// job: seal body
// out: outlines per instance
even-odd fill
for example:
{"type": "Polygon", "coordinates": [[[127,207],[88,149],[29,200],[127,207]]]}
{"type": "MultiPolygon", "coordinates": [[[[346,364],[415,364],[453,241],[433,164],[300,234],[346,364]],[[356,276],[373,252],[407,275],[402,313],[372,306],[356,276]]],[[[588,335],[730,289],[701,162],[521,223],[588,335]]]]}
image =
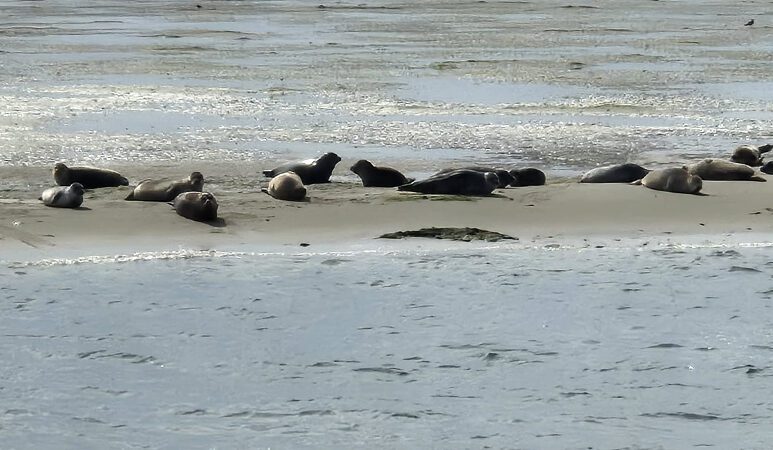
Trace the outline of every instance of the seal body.
{"type": "Polygon", "coordinates": [[[545,173],[538,169],[534,168],[524,168],[522,169],[511,169],[509,172],[513,178],[513,181],[509,185],[515,187],[536,186],[540,186],[545,185],[546,181],[545,173]]]}
{"type": "Polygon", "coordinates": [[[69,186],[65,187],[56,187],[47,189],[41,194],[40,198],[46,206],[68,208],[77,208],[83,203],[84,187],[79,183],[73,183],[69,186]]]}
{"type": "Polygon", "coordinates": [[[84,166],[76,167],[69,167],[62,163],[57,163],[53,171],[54,178],[57,184],[61,186],[67,186],[77,182],[81,184],[84,189],[91,189],[105,187],[125,186],[129,184],[128,180],[117,172],[110,170],[84,166]]]}
{"type": "Polygon", "coordinates": [[[277,199],[291,201],[301,201],[305,199],[307,191],[302,182],[301,178],[295,172],[284,172],[271,179],[266,190],[264,187],[263,191],[277,199]]]}
{"type": "Polygon", "coordinates": [[[773,160],[772,162],[768,162],[763,165],[760,169],[761,172],[768,174],[773,174],[773,160]]]}
{"type": "Polygon", "coordinates": [[[497,175],[493,172],[483,172],[465,169],[461,169],[453,171],[434,175],[424,180],[420,180],[398,187],[398,191],[408,191],[426,194],[467,195],[480,196],[489,195],[500,184],[497,175]]]}
{"type": "Polygon", "coordinates": [[[203,188],[204,182],[203,175],[199,172],[193,172],[187,179],[177,180],[144,180],[140,182],[126,198],[126,200],[168,202],[173,201],[180,193],[187,192],[201,192],[203,188]]]}
{"type": "Polygon", "coordinates": [[[751,166],[759,166],[763,165],[762,154],[767,152],[773,149],[773,143],[760,146],[748,145],[741,145],[734,150],[731,160],[733,162],[744,164],[751,166]]]}
{"type": "Polygon", "coordinates": [[[599,167],[593,169],[583,175],[580,180],[581,183],[630,183],[644,178],[650,171],[636,164],[628,163],[599,167]]]}
{"type": "Polygon", "coordinates": [[[496,174],[499,181],[497,187],[500,188],[504,188],[511,184],[514,180],[511,172],[502,168],[497,168],[481,166],[467,166],[469,167],[455,168],[447,168],[437,172],[434,176],[445,174],[455,171],[462,170],[470,170],[483,173],[492,172],[496,174]]]}
{"type": "Polygon", "coordinates": [[[755,175],[755,170],[747,165],[744,164],[721,160],[706,159],[695,164],[687,166],[689,172],[700,177],[704,180],[735,181],[766,181],[765,179],[755,175]]]}
{"type": "Polygon", "coordinates": [[[358,160],[355,164],[351,166],[350,170],[359,176],[362,182],[364,187],[395,187],[412,182],[415,179],[408,179],[402,173],[395,169],[388,167],[383,167],[375,166],[370,162],[366,160],[358,160]]]}
{"type": "Polygon", "coordinates": [[[217,219],[218,204],[215,198],[211,193],[205,192],[185,192],[178,195],[171,204],[179,215],[195,221],[213,221],[217,219]]]}
{"type": "Polygon", "coordinates": [[[304,185],[323,183],[327,183],[336,165],[341,159],[336,153],[328,152],[316,159],[297,162],[293,162],[282,165],[274,169],[263,171],[263,175],[270,178],[285,172],[291,171],[296,173],[301,179],[304,185]]]}
{"type": "Polygon", "coordinates": [[[641,179],[641,184],[651,189],[676,193],[693,194],[699,193],[702,187],[702,179],[698,176],[689,173],[685,167],[680,168],[670,168],[653,170],[641,179]]]}

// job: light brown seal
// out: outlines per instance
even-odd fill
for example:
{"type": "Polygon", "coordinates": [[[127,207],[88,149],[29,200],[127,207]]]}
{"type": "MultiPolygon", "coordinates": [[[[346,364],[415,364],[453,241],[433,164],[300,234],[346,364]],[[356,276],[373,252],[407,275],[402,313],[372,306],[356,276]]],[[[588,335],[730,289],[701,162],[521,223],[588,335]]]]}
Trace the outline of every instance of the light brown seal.
{"type": "Polygon", "coordinates": [[[700,177],[689,173],[685,166],[680,168],[674,168],[658,169],[651,171],[643,178],[634,184],[641,184],[651,189],[676,193],[693,194],[698,194],[702,187],[702,181],[700,177]]]}
{"type": "Polygon", "coordinates": [[[193,172],[187,179],[177,180],[151,180],[149,179],[141,181],[125,199],[128,200],[145,201],[168,202],[173,201],[180,193],[187,192],[201,192],[203,188],[204,182],[203,175],[199,172],[193,172]]]}
{"type": "Polygon", "coordinates": [[[728,161],[711,159],[704,159],[704,160],[688,166],[687,169],[691,174],[699,176],[704,180],[725,181],[767,181],[759,176],[755,175],[755,170],[747,165],[728,161]]]}
{"type": "Polygon", "coordinates": [[[271,179],[267,188],[260,189],[264,192],[279,200],[294,201],[301,201],[305,199],[307,191],[302,182],[301,178],[294,172],[284,172],[271,179]]]}

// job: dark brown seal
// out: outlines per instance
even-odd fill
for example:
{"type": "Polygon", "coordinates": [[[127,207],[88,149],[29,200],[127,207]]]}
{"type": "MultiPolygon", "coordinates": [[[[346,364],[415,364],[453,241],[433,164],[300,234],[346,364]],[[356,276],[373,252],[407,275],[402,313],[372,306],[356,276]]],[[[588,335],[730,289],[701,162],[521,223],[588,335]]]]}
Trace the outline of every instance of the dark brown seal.
{"type": "Polygon", "coordinates": [[[362,182],[364,187],[395,187],[413,182],[414,178],[407,178],[399,171],[390,167],[375,166],[370,162],[366,160],[358,160],[355,164],[351,166],[350,170],[359,176],[362,182]]]}
{"type": "Polygon", "coordinates": [[[473,170],[461,169],[450,172],[434,175],[426,179],[416,181],[396,188],[400,191],[408,191],[426,194],[468,195],[475,196],[482,196],[489,195],[499,184],[499,180],[497,176],[494,172],[482,172],[473,170]]]}
{"type": "Polygon", "coordinates": [[[177,180],[142,180],[125,199],[128,200],[145,201],[168,202],[173,201],[180,193],[187,192],[201,192],[203,188],[204,182],[203,175],[199,172],[193,172],[187,179],[177,180]]]}
{"type": "Polygon", "coordinates": [[[171,204],[178,214],[191,220],[207,222],[216,220],[217,216],[218,204],[215,198],[211,193],[205,192],[186,192],[178,195],[171,204]]]}
{"type": "Polygon", "coordinates": [[[303,161],[286,163],[274,169],[263,171],[263,175],[270,178],[285,172],[291,171],[296,173],[301,179],[304,185],[323,183],[328,183],[331,175],[336,165],[341,159],[336,153],[328,152],[316,159],[303,161]]]}
{"type": "Polygon", "coordinates": [[[57,184],[61,186],[68,186],[74,183],[80,183],[86,189],[90,189],[106,187],[124,186],[129,184],[128,180],[116,171],[85,166],[69,167],[62,163],[57,163],[53,171],[54,178],[57,184]]]}

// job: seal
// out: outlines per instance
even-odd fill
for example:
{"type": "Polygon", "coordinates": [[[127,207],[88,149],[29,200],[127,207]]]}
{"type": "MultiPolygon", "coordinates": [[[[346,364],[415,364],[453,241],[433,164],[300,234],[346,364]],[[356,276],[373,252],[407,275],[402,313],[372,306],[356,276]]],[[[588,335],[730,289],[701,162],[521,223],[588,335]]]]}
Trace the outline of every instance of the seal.
{"type": "Polygon", "coordinates": [[[83,202],[84,189],[82,185],[76,182],[66,187],[55,187],[44,190],[39,199],[42,200],[44,205],[52,207],[71,208],[78,208],[83,202]]]}
{"type": "Polygon", "coordinates": [[[645,177],[650,171],[634,163],[625,163],[600,167],[593,169],[583,175],[579,182],[582,183],[630,183],[645,177]]]}
{"type": "Polygon", "coordinates": [[[350,167],[350,170],[359,176],[364,187],[396,187],[416,180],[412,178],[406,178],[402,173],[395,169],[388,167],[375,166],[370,162],[366,160],[358,160],[355,164],[350,167]]]}
{"type": "Polygon", "coordinates": [[[285,172],[291,171],[296,173],[301,179],[304,185],[323,183],[328,183],[331,175],[336,165],[341,159],[336,153],[328,152],[316,159],[287,163],[271,170],[262,171],[264,175],[270,178],[285,172]]]}
{"type": "Polygon", "coordinates": [[[659,169],[651,171],[640,180],[634,183],[641,184],[651,189],[676,193],[693,194],[698,194],[702,187],[702,180],[699,176],[690,174],[685,166],[680,168],[673,168],[659,169]]]}
{"type": "Polygon", "coordinates": [[[207,222],[208,221],[215,221],[217,217],[218,204],[213,194],[206,192],[185,192],[179,194],[170,205],[172,205],[178,214],[191,220],[207,222]]]}
{"type": "Polygon", "coordinates": [[[177,180],[151,180],[149,179],[141,181],[125,199],[126,200],[165,202],[173,201],[180,193],[187,192],[201,192],[203,188],[204,182],[203,175],[199,172],[193,172],[187,179],[177,180]]]}
{"type": "Polygon", "coordinates": [[[768,174],[773,174],[773,161],[772,161],[764,164],[760,169],[761,172],[768,174]]]}
{"type": "Polygon", "coordinates": [[[57,163],[53,171],[54,178],[57,184],[61,186],[67,186],[73,183],[80,183],[86,189],[91,189],[105,187],[125,186],[129,184],[128,180],[116,171],[85,166],[75,167],[69,167],[62,163],[57,163]]]}
{"type": "Polygon", "coordinates": [[[433,175],[434,176],[448,173],[459,170],[470,170],[483,173],[492,172],[496,174],[499,181],[497,188],[505,188],[513,182],[514,178],[508,170],[501,168],[497,168],[481,166],[467,166],[469,167],[453,168],[447,168],[440,171],[433,175]]]}
{"type": "Polygon", "coordinates": [[[267,188],[261,188],[262,191],[279,200],[294,201],[303,201],[306,197],[306,189],[303,184],[301,179],[295,172],[284,172],[271,179],[267,188]]]}
{"type": "Polygon", "coordinates": [[[755,170],[747,165],[723,160],[705,159],[703,161],[687,166],[688,171],[692,174],[700,177],[704,180],[729,181],[767,181],[763,178],[755,175],[755,170]]]}
{"type": "Polygon", "coordinates": [[[763,165],[762,154],[767,152],[773,149],[773,143],[761,146],[749,145],[741,145],[734,150],[731,160],[733,162],[744,164],[751,166],[759,166],[763,165]]]}
{"type": "Polygon", "coordinates": [[[474,170],[464,169],[460,169],[449,172],[434,175],[426,179],[417,181],[397,187],[398,191],[408,191],[426,194],[436,194],[482,196],[489,195],[500,184],[497,175],[493,172],[482,172],[474,170]]]}
{"type": "Polygon", "coordinates": [[[545,185],[546,181],[545,173],[538,169],[534,168],[525,168],[523,169],[511,169],[509,172],[514,179],[510,184],[511,187],[539,186],[545,185]]]}

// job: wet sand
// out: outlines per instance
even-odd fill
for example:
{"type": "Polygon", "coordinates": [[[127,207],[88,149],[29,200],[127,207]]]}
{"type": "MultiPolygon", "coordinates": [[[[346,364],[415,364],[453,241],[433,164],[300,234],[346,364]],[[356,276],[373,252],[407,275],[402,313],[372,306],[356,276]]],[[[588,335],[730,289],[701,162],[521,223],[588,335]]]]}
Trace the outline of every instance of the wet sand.
{"type": "MultiPolygon", "coordinates": [[[[205,187],[217,196],[221,221],[214,224],[199,223],[180,217],[165,203],[124,201],[130,187],[100,189],[87,192],[82,210],[51,208],[34,199],[36,190],[0,200],[0,239],[6,254],[14,253],[40,257],[55,255],[86,255],[98,248],[122,252],[177,249],[224,250],[248,246],[254,248],[296,247],[301,244],[333,244],[343,249],[369,241],[385,233],[431,227],[475,227],[518,237],[521,242],[539,245],[584,241],[586,245],[606,245],[618,238],[639,238],[656,242],[677,241],[705,235],[708,240],[739,239],[773,233],[773,182],[705,182],[702,196],[669,193],[623,184],[583,184],[567,180],[545,186],[499,189],[489,197],[438,196],[401,192],[387,188],[366,188],[352,182],[337,182],[308,186],[308,202],[280,201],[260,192],[261,182],[238,189],[218,190],[218,185],[205,187]]],[[[218,180],[226,174],[212,176],[218,180]]]]}

